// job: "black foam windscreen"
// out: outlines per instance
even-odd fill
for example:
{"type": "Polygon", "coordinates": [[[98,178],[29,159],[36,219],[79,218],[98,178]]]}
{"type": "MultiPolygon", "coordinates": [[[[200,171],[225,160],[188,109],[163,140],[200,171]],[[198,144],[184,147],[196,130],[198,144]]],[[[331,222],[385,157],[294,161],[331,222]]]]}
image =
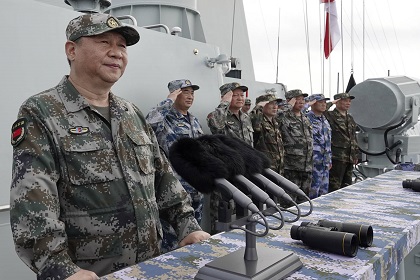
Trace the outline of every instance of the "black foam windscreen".
{"type": "Polygon", "coordinates": [[[241,175],[245,174],[246,170],[246,165],[242,156],[234,149],[226,145],[219,139],[219,135],[204,135],[195,139],[201,144],[202,148],[212,155],[221,160],[224,164],[229,173],[227,179],[231,179],[237,175],[241,175]]]}
{"type": "Polygon", "coordinates": [[[180,139],[173,143],[169,150],[169,159],[172,166],[179,175],[201,193],[211,193],[215,188],[215,184],[214,180],[218,178],[228,178],[229,172],[226,168],[224,162],[218,158],[212,155],[205,149],[203,147],[200,142],[195,139],[186,137],[180,139]]]}
{"type": "Polygon", "coordinates": [[[246,173],[248,175],[256,173],[261,173],[264,168],[268,168],[271,166],[271,162],[269,158],[263,153],[255,149],[251,146],[242,140],[236,137],[231,137],[224,135],[216,135],[224,144],[233,149],[238,153],[239,153],[244,160],[245,163],[246,173]]]}

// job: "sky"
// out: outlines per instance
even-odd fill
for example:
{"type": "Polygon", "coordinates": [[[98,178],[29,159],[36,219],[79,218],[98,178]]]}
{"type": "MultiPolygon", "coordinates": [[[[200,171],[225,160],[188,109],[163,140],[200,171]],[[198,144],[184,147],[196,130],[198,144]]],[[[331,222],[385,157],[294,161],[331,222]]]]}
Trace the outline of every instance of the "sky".
{"type": "Polygon", "coordinates": [[[328,60],[323,57],[322,48],[325,23],[324,5],[318,0],[295,0],[291,1],[279,0],[243,0],[244,4],[253,58],[256,81],[283,83],[289,89],[300,89],[308,93],[323,93],[330,97],[339,91],[343,92],[347,86],[352,69],[357,84],[367,79],[389,76],[405,76],[420,79],[420,1],[416,0],[397,1],[385,0],[336,0],[339,26],[342,31],[342,39],[335,47],[328,60]],[[307,19],[308,37],[305,31],[305,17],[307,19]],[[363,29],[363,9],[365,22],[363,29]],[[276,81],[277,67],[278,76],[276,81]],[[277,54],[279,58],[277,64],[277,54]]]}

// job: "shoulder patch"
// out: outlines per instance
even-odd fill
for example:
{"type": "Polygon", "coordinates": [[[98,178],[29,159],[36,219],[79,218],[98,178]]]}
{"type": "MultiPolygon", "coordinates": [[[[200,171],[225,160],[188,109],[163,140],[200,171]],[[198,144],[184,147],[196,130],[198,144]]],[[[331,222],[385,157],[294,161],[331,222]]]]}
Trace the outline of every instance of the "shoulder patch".
{"type": "Polygon", "coordinates": [[[27,134],[27,126],[28,120],[25,118],[21,118],[19,119],[13,123],[11,131],[11,143],[13,147],[15,147],[19,145],[25,138],[27,134]]]}

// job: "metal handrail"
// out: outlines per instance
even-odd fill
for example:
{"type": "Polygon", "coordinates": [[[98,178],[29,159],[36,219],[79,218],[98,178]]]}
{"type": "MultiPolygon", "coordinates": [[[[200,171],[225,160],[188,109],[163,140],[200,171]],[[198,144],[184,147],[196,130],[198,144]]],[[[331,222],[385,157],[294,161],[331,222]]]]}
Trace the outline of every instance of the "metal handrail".
{"type": "Polygon", "coordinates": [[[137,26],[137,21],[135,17],[130,15],[124,15],[120,16],[117,16],[118,19],[127,19],[131,20],[134,26],[137,26]]]}
{"type": "Polygon", "coordinates": [[[11,210],[10,209],[10,205],[1,205],[0,208],[0,212],[3,212],[11,210]]]}
{"type": "Polygon", "coordinates": [[[157,28],[161,27],[161,28],[165,29],[166,33],[169,34],[170,34],[170,32],[169,27],[163,24],[153,24],[155,25],[141,26],[144,28],[148,29],[157,28]]]}

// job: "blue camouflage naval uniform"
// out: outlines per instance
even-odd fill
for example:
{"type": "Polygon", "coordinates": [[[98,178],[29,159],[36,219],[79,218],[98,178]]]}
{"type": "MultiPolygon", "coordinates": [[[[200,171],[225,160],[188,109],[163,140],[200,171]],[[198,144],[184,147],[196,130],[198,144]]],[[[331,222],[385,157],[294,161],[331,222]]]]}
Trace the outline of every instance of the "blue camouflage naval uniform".
{"type": "MultiPolygon", "coordinates": [[[[147,114],[146,119],[150,124],[156,134],[157,139],[160,146],[165,152],[168,157],[169,153],[169,148],[175,141],[183,137],[196,138],[203,135],[203,130],[198,118],[189,113],[186,117],[173,107],[174,101],[169,98],[160,103],[147,114]]],[[[195,217],[199,223],[201,223],[203,206],[203,195],[189,184],[177,174],[175,175],[180,181],[186,191],[190,194],[192,201],[192,205],[195,212],[195,217]]]]}
{"type": "Polygon", "coordinates": [[[329,173],[329,167],[332,163],[331,142],[331,128],[327,119],[323,115],[317,116],[311,111],[306,115],[310,121],[312,125],[313,137],[313,164],[312,179],[311,188],[309,192],[309,197],[312,199],[317,197],[328,193],[329,173]]]}
{"type": "Polygon", "coordinates": [[[193,231],[202,230],[194,218],[189,197],[174,176],[167,160],[160,152],[153,131],[137,107],[110,92],[109,101],[111,122],[106,121],[77,91],[65,76],[57,86],[32,97],[24,102],[18,114],[19,120],[15,123],[20,129],[13,128],[13,169],[11,189],[11,226],[17,254],[38,275],[38,279],[64,279],[77,272],[80,268],[90,270],[101,276],[159,255],[161,251],[162,228],[160,218],[164,219],[174,227],[180,241],[193,231]]]}

